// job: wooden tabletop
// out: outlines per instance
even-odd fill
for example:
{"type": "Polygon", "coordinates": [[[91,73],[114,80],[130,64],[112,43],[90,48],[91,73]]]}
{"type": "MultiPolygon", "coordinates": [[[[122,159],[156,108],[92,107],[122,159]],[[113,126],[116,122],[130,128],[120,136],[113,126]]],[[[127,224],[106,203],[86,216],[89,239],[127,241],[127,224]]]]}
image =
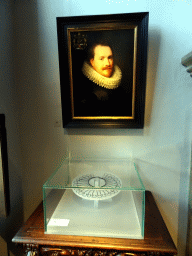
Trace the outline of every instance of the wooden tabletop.
{"type": "Polygon", "coordinates": [[[35,244],[39,245],[60,246],[68,248],[86,248],[103,249],[124,251],[141,252],[152,252],[167,253],[171,255],[176,255],[177,251],[172,239],[163,220],[152,195],[150,191],[146,191],[145,195],[146,199],[145,204],[145,234],[144,239],[131,239],[113,238],[109,238],[74,236],[44,234],[44,225],[43,204],[41,203],[27,221],[18,232],[12,240],[13,242],[21,244],[35,244]]]}

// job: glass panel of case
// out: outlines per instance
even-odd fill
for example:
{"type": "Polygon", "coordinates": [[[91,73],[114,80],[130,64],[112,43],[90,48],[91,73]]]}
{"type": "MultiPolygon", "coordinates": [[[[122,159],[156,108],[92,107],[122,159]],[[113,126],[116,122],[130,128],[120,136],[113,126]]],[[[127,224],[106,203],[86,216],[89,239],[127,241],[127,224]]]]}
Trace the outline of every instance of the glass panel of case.
{"type": "Polygon", "coordinates": [[[67,157],[49,179],[44,183],[43,188],[44,218],[45,228],[45,232],[49,234],[57,234],[87,236],[112,237],[122,238],[144,239],[145,197],[145,189],[135,165],[131,159],[89,159],[71,160],[67,157]]]}

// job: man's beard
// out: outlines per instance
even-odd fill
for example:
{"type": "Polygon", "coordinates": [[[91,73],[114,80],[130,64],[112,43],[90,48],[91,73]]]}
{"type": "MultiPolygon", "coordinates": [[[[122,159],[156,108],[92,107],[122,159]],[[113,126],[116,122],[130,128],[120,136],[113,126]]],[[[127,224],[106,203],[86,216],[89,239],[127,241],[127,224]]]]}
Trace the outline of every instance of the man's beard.
{"type": "Polygon", "coordinates": [[[106,70],[110,72],[110,75],[108,76],[103,75],[106,77],[111,77],[113,74],[114,70],[113,66],[108,66],[103,68],[102,67],[102,71],[105,71],[106,70]]]}

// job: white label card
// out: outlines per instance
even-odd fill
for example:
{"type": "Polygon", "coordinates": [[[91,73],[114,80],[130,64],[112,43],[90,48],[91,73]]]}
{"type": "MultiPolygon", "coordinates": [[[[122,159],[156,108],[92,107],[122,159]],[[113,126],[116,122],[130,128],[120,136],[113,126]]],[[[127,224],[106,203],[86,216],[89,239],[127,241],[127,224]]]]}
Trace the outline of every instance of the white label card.
{"type": "Polygon", "coordinates": [[[69,219],[52,219],[50,220],[48,225],[51,226],[68,226],[68,225],[70,221],[69,219]]]}

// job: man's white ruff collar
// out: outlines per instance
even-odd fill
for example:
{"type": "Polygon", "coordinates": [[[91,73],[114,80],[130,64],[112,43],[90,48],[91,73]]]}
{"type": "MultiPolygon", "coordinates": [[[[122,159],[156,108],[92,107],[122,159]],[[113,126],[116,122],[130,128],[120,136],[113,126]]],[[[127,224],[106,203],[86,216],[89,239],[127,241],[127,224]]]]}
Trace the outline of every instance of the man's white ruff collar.
{"type": "Polygon", "coordinates": [[[112,76],[108,78],[103,76],[96,71],[86,62],[84,62],[82,69],[83,74],[90,80],[100,86],[109,89],[116,89],[119,85],[121,81],[122,75],[122,73],[120,69],[116,64],[114,67],[114,71],[112,76]]]}

